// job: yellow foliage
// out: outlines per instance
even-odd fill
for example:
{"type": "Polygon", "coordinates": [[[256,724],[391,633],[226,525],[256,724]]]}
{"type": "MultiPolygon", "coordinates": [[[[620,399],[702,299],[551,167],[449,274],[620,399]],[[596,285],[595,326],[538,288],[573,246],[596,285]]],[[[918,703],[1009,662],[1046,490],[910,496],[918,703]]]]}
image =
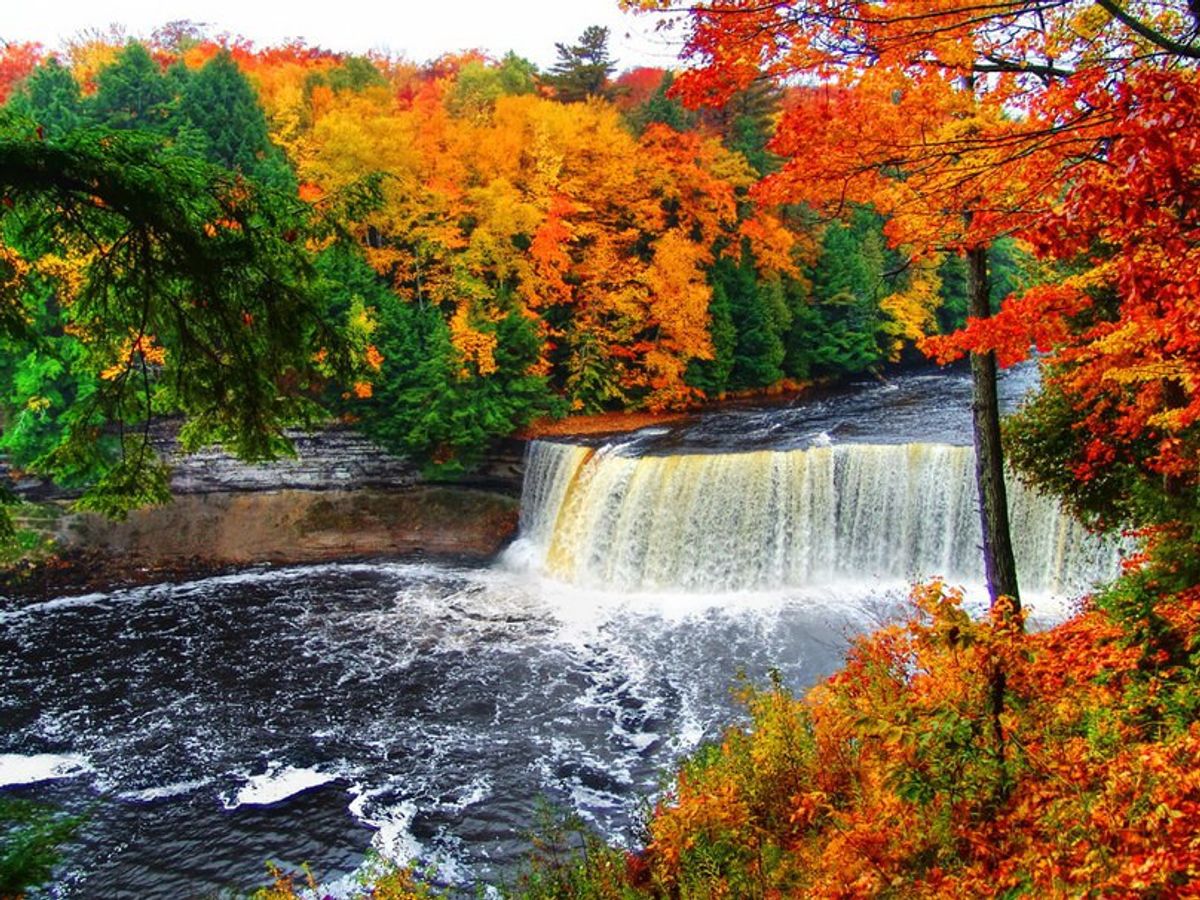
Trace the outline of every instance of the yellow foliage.
{"type": "Polygon", "coordinates": [[[887,317],[883,327],[884,333],[891,338],[890,354],[895,360],[906,340],[917,341],[928,333],[934,323],[936,310],[941,305],[941,280],[937,270],[941,262],[940,255],[929,255],[913,262],[906,287],[886,297],[880,302],[880,307],[887,317]]]}
{"type": "MultiPolygon", "coordinates": [[[[451,340],[465,361],[474,363],[480,375],[485,376],[494,374],[497,369],[494,354],[497,343],[496,335],[479,332],[470,324],[470,308],[464,303],[458,306],[450,320],[451,340]]],[[[462,375],[466,377],[469,372],[464,368],[462,375]]]]}
{"type": "Polygon", "coordinates": [[[115,380],[122,377],[130,368],[140,363],[146,366],[162,366],[166,360],[166,349],[156,344],[154,337],[150,335],[141,335],[131,332],[129,336],[122,340],[115,353],[116,359],[112,364],[100,372],[100,378],[106,380],[115,380]]]}

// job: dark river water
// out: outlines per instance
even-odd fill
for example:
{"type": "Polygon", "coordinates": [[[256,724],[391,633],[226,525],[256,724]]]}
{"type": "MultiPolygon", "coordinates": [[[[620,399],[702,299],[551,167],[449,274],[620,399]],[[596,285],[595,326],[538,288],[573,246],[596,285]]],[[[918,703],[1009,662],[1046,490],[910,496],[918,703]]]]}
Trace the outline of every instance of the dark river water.
{"type": "MultiPolygon", "coordinates": [[[[749,402],[700,414],[675,425],[648,428],[620,440],[636,452],[662,454],[719,451],[783,450],[802,449],[829,442],[886,444],[932,442],[966,446],[972,444],[970,377],[965,366],[947,370],[929,367],[884,380],[868,380],[810,391],[789,402],[749,402]]],[[[1011,411],[1038,383],[1038,371],[1035,363],[1023,363],[1000,373],[999,394],[1002,411],[1011,411]]]]}
{"type": "MultiPolygon", "coordinates": [[[[0,782],[6,793],[55,803],[89,816],[46,895],[78,897],[208,896],[263,884],[267,859],[294,866],[307,862],[335,895],[372,848],[395,860],[416,859],[465,892],[510,879],[529,848],[528,833],[541,803],[574,812],[613,840],[630,840],[645,804],[674,762],[741,714],[730,695],[739,671],[761,683],[772,668],[799,690],[838,666],[849,638],[894,613],[906,591],[903,579],[823,583],[747,592],[641,591],[575,587],[512,553],[488,568],[400,561],[276,569],[64,599],[0,613],[0,782]]],[[[827,393],[800,405],[738,408],[622,439],[640,453],[701,452],[717,449],[790,449],[853,441],[969,443],[966,376],[917,375],[827,393]]],[[[1010,401],[1033,381],[1028,370],[1006,383],[1010,401]]]]}
{"type": "Polygon", "coordinates": [[[51,602],[0,617],[1,773],[10,782],[55,772],[61,776],[20,792],[91,812],[89,824],[50,894],[66,896],[187,896],[262,881],[265,859],[311,864],[327,880],[351,873],[371,845],[395,858],[437,862],[444,880],[465,884],[504,878],[523,857],[538,798],[576,812],[611,836],[625,835],[635,820],[638,799],[654,791],[666,766],[735,714],[728,692],[739,670],[760,681],[776,665],[790,685],[807,685],[837,665],[847,635],[870,625],[880,608],[831,588],[778,596],[623,596],[577,591],[520,573],[425,564],[379,563],[272,570],[51,602]]]}

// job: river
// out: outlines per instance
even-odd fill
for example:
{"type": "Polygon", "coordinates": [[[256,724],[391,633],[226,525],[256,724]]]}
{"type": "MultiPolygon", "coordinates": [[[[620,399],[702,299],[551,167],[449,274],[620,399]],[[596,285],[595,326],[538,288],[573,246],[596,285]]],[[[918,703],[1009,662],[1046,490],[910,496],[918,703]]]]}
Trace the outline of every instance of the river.
{"type": "MultiPolygon", "coordinates": [[[[520,539],[490,567],[406,560],[245,571],[234,575],[61,599],[0,613],[0,786],[90,814],[48,896],[194,896],[262,883],[267,858],[294,866],[307,861],[335,892],[371,848],[399,861],[415,858],[464,891],[510,878],[528,848],[528,831],[542,802],[574,812],[614,841],[633,838],[644,802],[676,760],[740,715],[730,691],[739,672],[760,683],[772,669],[799,690],[836,668],[851,637],[897,614],[911,578],[944,574],[970,584],[979,580],[964,374],[917,375],[823,393],[795,404],[728,409],[591,446],[538,442],[529,450],[520,539]]],[[[1035,605],[1047,622],[1065,615],[1067,597],[1116,569],[1116,550],[1091,539],[1044,501],[1017,490],[1019,542],[1035,605]]],[[[1025,369],[1003,382],[1010,406],[1033,380],[1025,369]]]]}

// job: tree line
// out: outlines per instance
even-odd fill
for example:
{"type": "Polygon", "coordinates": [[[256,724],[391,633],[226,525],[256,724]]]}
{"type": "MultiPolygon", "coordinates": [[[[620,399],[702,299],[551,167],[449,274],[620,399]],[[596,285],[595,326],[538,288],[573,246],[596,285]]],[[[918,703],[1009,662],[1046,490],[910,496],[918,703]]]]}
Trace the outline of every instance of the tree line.
{"type": "MultiPolygon", "coordinates": [[[[185,413],[187,447],[217,439],[250,456],[287,452],[281,428],[339,416],[436,473],[450,474],[475,464],[491,442],[541,416],[612,410],[677,408],[723,396],[878,370],[925,333],[962,325],[966,305],[962,261],[952,254],[917,261],[885,239],[886,219],[870,204],[857,204],[843,222],[821,217],[807,204],[755,202],[754,185],[782,163],[767,146],[794,95],[779,87],[749,84],[716,109],[691,112],[674,97],[672,72],[643,68],[615,75],[604,29],[589,28],[546,73],[518,56],[458,55],[416,65],[393,59],[346,56],[301,45],[259,49],[239,40],[212,41],[190,26],[176,26],[143,43],[88,38],[55,55],[10,44],[1,69],[0,250],[3,254],[5,327],[0,382],[5,427],[0,447],[18,469],[46,473],[71,486],[102,486],[88,496],[110,511],[164,495],[164,475],[145,457],[145,425],[156,416],[185,413]],[[265,253],[252,278],[238,281],[231,266],[251,249],[265,253]],[[70,176],[50,182],[23,169],[51,164],[70,176]],[[170,227],[188,231],[187,247],[171,246],[170,227]],[[247,399],[251,421],[229,421],[247,399]],[[175,220],[153,222],[160,208],[172,208],[175,220]],[[229,276],[225,285],[203,284],[214,272],[229,276]]],[[[1014,243],[1004,248],[1011,284],[1024,277],[1024,251],[1014,243]]]]}

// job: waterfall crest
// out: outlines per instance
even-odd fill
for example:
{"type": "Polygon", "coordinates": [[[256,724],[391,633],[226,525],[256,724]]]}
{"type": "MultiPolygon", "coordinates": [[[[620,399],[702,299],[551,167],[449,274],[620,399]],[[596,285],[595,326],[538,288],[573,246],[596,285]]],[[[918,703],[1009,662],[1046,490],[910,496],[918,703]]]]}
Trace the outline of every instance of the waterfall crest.
{"type": "MultiPolygon", "coordinates": [[[[843,579],[915,579],[942,576],[954,582],[979,583],[983,578],[972,448],[937,444],[868,445],[850,444],[796,450],[638,457],[623,455],[619,447],[593,448],[535,440],[527,455],[520,542],[528,563],[555,579],[590,587],[711,592],[801,586],[843,579]]],[[[1074,594],[1116,574],[1120,554],[1116,543],[1099,540],[1051,501],[1011,481],[1009,494],[1013,539],[1023,591],[1074,594]]]]}

